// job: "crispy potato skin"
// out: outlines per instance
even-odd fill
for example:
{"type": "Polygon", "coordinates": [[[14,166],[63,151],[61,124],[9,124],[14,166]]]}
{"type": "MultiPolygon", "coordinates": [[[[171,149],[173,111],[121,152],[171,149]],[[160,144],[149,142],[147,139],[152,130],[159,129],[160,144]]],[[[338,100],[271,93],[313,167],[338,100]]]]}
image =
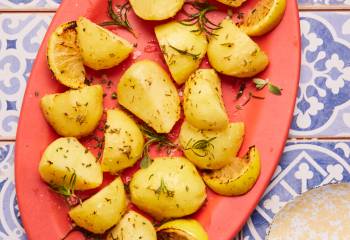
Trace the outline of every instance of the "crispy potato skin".
{"type": "Polygon", "coordinates": [[[211,66],[220,73],[235,77],[243,78],[252,77],[263,71],[268,66],[269,62],[268,57],[253,40],[234,24],[232,20],[224,19],[219,26],[223,27],[213,32],[217,35],[217,36],[209,41],[208,50],[208,56],[211,66]]]}
{"type": "Polygon", "coordinates": [[[112,110],[107,110],[107,119],[105,133],[105,144],[104,148],[103,153],[102,163],[101,163],[103,171],[109,172],[113,174],[117,174],[120,171],[126,168],[133,166],[136,161],[142,156],[144,144],[144,138],[141,131],[133,119],[124,112],[118,109],[112,110]]]}
{"type": "Polygon", "coordinates": [[[130,185],[131,201],[140,209],[148,213],[159,220],[185,216],[196,212],[201,206],[206,198],[206,190],[204,182],[193,164],[186,159],[181,157],[165,157],[163,158],[155,158],[153,163],[145,169],[141,169],[135,173],[131,181],[130,185]]]}
{"type": "Polygon", "coordinates": [[[127,200],[122,180],[118,177],[112,182],[97,193],[88,199],[83,202],[82,204],[78,205],[70,210],[69,213],[70,218],[79,226],[93,233],[99,234],[103,233],[119,222],[127,207],[127,200]]]}
{"type": "Polygon", "coordinates": [[[148,240],[157,240],[156,231],[151,222],[140,214],[136,212],[131,210],[123,216],[121,220],[108,234],[106,240],[124,239],[127,240],[141,240],[139,239],[148,240]]]}
{"type": "Polygon", "coordinates": [[[215,192],[221,195],[228,196],[234,196],[241,195],[246,193],[253,187],[257,180],[260,174],[261,165],[260,160],[260,156],[259,152],[256,147],[252,147],[246,155],[242,158],[233,158],[230,164],[226,165],[223,169],[203,173],[203,178],[207,185],[215,192]]]}
{"type": "Polygon", "coordinates": [[[126,59],[133,50],[133,45],[126,40],[106,29],[97,25],[84,17],[80,17],[77,22],[77,31],[78,45],[79,45],[84,64],[89,67],[96,70],[107,69],[116,66],[126,59]]]}
{"type": "Polygon", "coordinates": [[[184,0],[166,0],[168,1],[160,0],[130,0],[131,5],[133,9],[137,16],[145,20],[164,20],[172,17],[176,15],[176,14],[182,7],[184,3],[184,0]]]}
{"type": "Polygon", "coordinates": [[[149,126],[159,133],[169,133],[180,117],[180,99],[175,85],[163,68],[153,61],[147,60],[143,60],[133,64],[126,72],[125,72],[121,78],[117,88],[118,99],[119,103],[145,122],[149,126]]]}
{"type": "Polygon", "coordinates": [[[172,21],[155,27],[155,33],[157,38],[165,60],[172,76],[176,83],[180,85],[184,83],[189,77],[199,66],[206,53],[208,43],[204,33],[192,32],[196,30],[196,26],[185,26],[176,21],[172,21]]]}
{"type": "Polygon", "coordinates": [[[51,143],[45,150],[42,156],[39,166],[39,172],[42,179],[50,185],[69,187],[72,176],[75,173],[76,179],[74,190],[84,190],[96,188],[102,184],[103,177],[101,167],[92,153],[87,150],[76,138],[70,137],[68,138],[60,138],[51,143]]]}
{"type": "Polygon", "coordinates": [[[216,73],[213,69],[199,69],[189,78],[185,85],[183,106],[186,119],[190,124],[197,128],[205,130],[216,130],[225,129],[228,125],[229,121],[223,101],[221,87],[221,81],[216,73]]]}
{"type": "Polygon", "coordinates": [[[76,90],[69,90],[63,93],[46,95],[41,99],[40,106],[45,118],[47,121],[59,135],[66,137],[76,137],[78,138],[86,136],[92,133],[97,126],[102,116],[103,110],[103,88],[99,85],[95,85],[93,86],[89,86],[76,90]]]}
{"type": "Polygon", "coordinates": [[[231,159],[236,156],[239,150],[243,140],[244,134],[244,123],[230,123],[227,128],[222,130],[214,131],[201,130],[194,127],[185,121],[182,125],[179,138],[180,140],[180,144],[186,157],[199,168],[204,169],[219,169],[230,163],[231,159]],[[213,139],[210,143],[210,145],[204,149],[196,149],[193,145],[197,142],[203,140],[208,140],[213,139]]]}

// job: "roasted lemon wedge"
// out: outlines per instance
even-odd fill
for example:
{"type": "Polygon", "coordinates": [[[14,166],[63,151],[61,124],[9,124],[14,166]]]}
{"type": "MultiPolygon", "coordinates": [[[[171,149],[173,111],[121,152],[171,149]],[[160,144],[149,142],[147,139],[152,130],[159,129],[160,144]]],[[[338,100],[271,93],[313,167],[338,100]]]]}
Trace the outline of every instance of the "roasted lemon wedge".
{"type": "Polygon", "coordinates": [[[252,10],[248,14],[245,18],[243,22],[240,26],[242,30],[246,32],[250,36],[260,36],[265,34],[269,32],[279,24],[284,14],[286,7],[286,0],[260,0],[252,10]]]}
{"type": "Polygon", "coordinates": [[[83,87],[85,79],[85,70],[83,64],[82,58],[80,52],[77,42],[76,22],[72,21],[60,25],[50,37],[47,50],[47,55],[49,67],[53,73],[56,79],[62,84],[66,86],[74,89],[83,87]]]}
{"type": "Polygon", "coordinates": [[[221,169],[212,171],[208,171],[203,173],[203,178],[206,184],[215,192],[221,195],[230,196],[235,196],[244,194],[250,190],[254,185],[260,173],[260,155],[256,147],[251,147],[246,155],[242,158],[234,158],[231,163],[227,165],[221,169]]]}
{"type": "Polygon", "coordinates": [[[201,224],[195,220],[189,219],[177,219],[179,220],[175,220],[167,222],[160,226],[157,230],[157,239],[162,240],[208,240],[208,236],[201,224]]]}

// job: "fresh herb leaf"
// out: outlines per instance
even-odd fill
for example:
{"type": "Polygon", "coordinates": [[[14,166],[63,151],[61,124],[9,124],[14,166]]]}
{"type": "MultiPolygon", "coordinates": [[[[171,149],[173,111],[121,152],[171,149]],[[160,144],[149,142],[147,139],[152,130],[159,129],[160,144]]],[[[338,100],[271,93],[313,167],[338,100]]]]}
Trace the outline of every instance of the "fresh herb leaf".
{"type": "Polygon", "coordinates": [[[192,139],[189,140],[184,150],[190,150],[196,155],[200,157],[205,157],[211,154],[211,149],[214,149],[214,144],[213,146],[212,141],[216,139],[216,137],[212,137],[214,138],[207,139],[203,139],[196,141],[195,141],[192,139]]]}
{"type": "Polygon", "coordinates": [[[149,147],[153,144],[157,144],[159,150],[163,148],[170,149],[175,148],[178,146],[177,145],[171,142],[166,134],[161,134],[157,133],[152,129],[144,125],[140,125],[140,128],[144,135],[147,141],[144,145],[143,153],[143,157],[140,163],[140,167],[142,168],[146,168],[152,163],[152,159],[149,155],[149,147]]]}
{"type": "Polygon", "coordinates": [[[188,52],[190,51],[180,49],[173,46],[169,44],[169,47],[173,49],[179,53],[183,55],[185,55],[189,56],[193,58],[193,60],[197,60],[199,58],[200,54],[201,53],[197,54],[195,54],[188,52]]]}
{"type": "Polygon", "coordinates": [[[266,80],[259,78],[255,78],[254,77],[253,82],[258,90],[261,90],[269,83],[268,80],[266,80]]]}
{"type": "Polygon", "coordinates": [[[67,186],[62,185],[52,184],[50,185],[51,189],[52,189],[56,192],[64,196],[65,197],[69,197],[73,195],[74,195],[74,190],[76,182],[76,174],[74,171],[72,175],[67,186]]]}
{"type": "Polygon", "coordinates": [[[202,1],[189,1],[184,3],[186,4],[184,5],[188,5],[196,10],[196,12],[194,13],[190,13],[185,10],[185,8],[183,8],[184,14],[185,14],[187,18],[179,22],[184,25],[189,26],[197,25],[198,29],[193,31],[195,32],[204,33],[209,36],[213,35],[217,35],[212,33],[213,30],[217,30],[221,28],[222,27],[218,25],[209,20],[206,15],[210,12],[217,10],[217,7],[214,6],[208,3],[208,1],[200,2],[202,1]]]}
{"type": "Polygon", "coordinates": [[[158,197],[159,200],[159,198],[162,193],[166,195],[166,197],[170,197],[168,198],[174,197],[175,192],[168,189],[165,183],[163,177],[161,180],[161,183],[158,189],[154,190],[153,190],[158,197]]]}
{"type": "Polygon", "coordinates": [[[279,87],[270,83],[268,83],[268,90],[273,94],[278,96],[282,95],[282,89],[279,87]]]}
{"type": "Polygon", "coordinates": [[[107,21],[100,24],[100,26],[107,26],[116,25],[120,27],[124,28],[130,32],[135,35],[131,26],[129,22],[127,14],[131,10],[131,6],[129,2],[127,2],[121,5],[116,5],[116,7],[117,11],[114,11],[113,2],[113,0],[108,0],[108,14],[112,21],[107,21]]]}

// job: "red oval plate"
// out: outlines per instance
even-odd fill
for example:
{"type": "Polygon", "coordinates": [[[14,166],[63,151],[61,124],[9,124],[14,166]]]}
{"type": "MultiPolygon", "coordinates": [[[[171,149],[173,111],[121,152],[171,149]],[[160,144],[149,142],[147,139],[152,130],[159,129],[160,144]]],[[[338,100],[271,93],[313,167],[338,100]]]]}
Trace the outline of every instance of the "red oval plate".
{"type": "MultiPolygon", "coordinates": [[[[211,239],[220,240],[226,240],[231,238],[240,230],[255,207],[267,186],[278,163],[286,141],[294,107],[299,77],[300,59],[300,38],[297,2],[288,0],[286,12],[281,24],[272,32],[265,36],[255,39],[268,54],[271,62],[267,70],[261,74],[261,78],[267,78],[273,83],[283,88],[282,96],[274,96],[265,89],[255,95],[264,96],[265,100],[252,99],[242,110],[237,110],[236,105],[241,104],[246,100],[250,91],[256,92],[252,84],[248,83],[247,89],[241,99],[236,101],[236,94],[242,81],[222,76],[224,101],[230,117],[231,121],[244,121],[246,125],[246,136],[241,151],[241,155],[252,145],[256,145],[261,152],[262,160],[262,168],[260,177],[254,187],[248,194],[238,197],[221,197],[208,190],[208,200],[204,207],[194,216],[204,225],[211,239]]],[[[48,38],[53,30],[60,24],[67,21],[74,20],[79,16],[85,16],[98,23],[107,20],[107,0],[65,0],[61,5],[50,26],[40,49],[27,87],[18,128],[15,157],[16,161],[15,172],[17,193],[20,211],[25,228],[29,238],[35,240],[59,240],[70,228],[70,224],[67,214],[67,207],[63,199],[49,189],[41,180],[38,173],[38,165],[43,151],[48,144],[58,137],[46,122],[41,113],[39,106],[40,97],[47,93],[61,92],[66,89],[54,80],[48,68],[46,58],[46,49],[48,38]]],[[[132,56],[118,67],[102,72],[87,71],[94,76],[94,83],[105,83],[107,78],[113,81],[110,87],[104,84],[107,95],[105,99],[105,108],[111,108],[117,103],[110,97],[122,72],[132,63],[141,59],[153,59],[165,67],[152,28],[158,23],[141,21],[131,13],[131,22],[138,36],[138,41],[128,32],[115,28],[111,28],[134,43],[138,42],[137,48],[132,56]]],[[[226,15],[226,8],[222,5],[215,3],[222,11],[218,13],[211,14],[211,18],[218,21],[226,15]]],[[[241,11],[252,8],[257,0],[249,0],[241,11]]],[[[82,239],[80,235],[74,234],[68,239],[82,239]]],[[[88,145],[94,144],[88,139],[83,142],[88,145]]],[[[207,60],[203,60],[203,67],[207,67],[207,60]]],[[[108,175],[105,179],[112,179],[108,175]]]]}

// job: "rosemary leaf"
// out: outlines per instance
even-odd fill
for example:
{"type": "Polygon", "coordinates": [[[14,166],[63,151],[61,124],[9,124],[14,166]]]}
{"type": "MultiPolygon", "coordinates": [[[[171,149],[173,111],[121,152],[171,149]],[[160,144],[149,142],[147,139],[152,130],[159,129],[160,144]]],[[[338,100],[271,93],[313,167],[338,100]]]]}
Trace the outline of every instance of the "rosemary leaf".
{"type": "Polygon", "coordinates": [[[262,90],[268,83],[268,80],[266,80],[259,78],[255,78],[254,77],[253,82],[258,90],[262,90]]]}
{"type": "Polygon", "coordinates": [[[169,44],[169,47],[173,49],[179,53],[183,55],[185,55],[189,56],[193,58],[193,60],[197,60],[199,58],[200,54],[199,52],[199,54],[195,54],[191,53],[190,52],[186,50],[182,50],[173,46],[169,44]]]}
{"type": "Polygon", "coordinates": [[[185,151],[190,150],[196,155],[200,157],[205,157],[212,153],[211,152],[210,150],[214,148],[214,146],[211,142],[217,138],[215,137],[208,139],[203,139],[195,141],[192,139],[189,140],[184,149],[185,151]]]}

